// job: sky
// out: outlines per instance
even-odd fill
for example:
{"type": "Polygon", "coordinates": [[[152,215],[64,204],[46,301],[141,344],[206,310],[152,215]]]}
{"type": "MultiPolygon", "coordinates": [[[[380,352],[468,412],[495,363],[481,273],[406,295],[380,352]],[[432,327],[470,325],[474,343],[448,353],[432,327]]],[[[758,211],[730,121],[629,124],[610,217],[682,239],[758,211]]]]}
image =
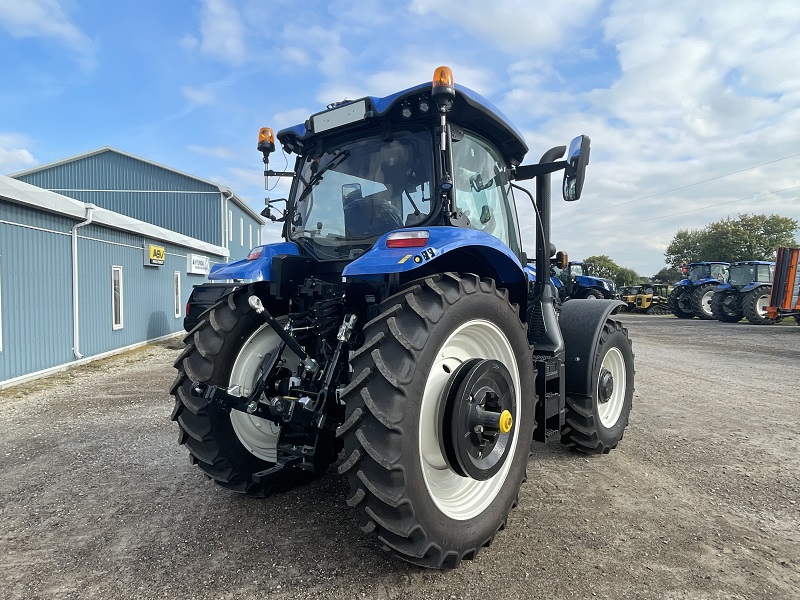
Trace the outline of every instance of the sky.
{"type": "MultiPolygon", "coordinates": [[[[489,98],[522,132],[530,149],[524,163],[535,163],[548,150],[584,133],[593,141],[582,199],[570,204],[560,200],[558,180],[554,180],[552,241],[574,260],[602,254],[646,277],[665,267],[664,251],[677,232],[745,214],[775,214],[800,220],[800,3],[794,0],[764,2],[669,0],[572,0],[569,4],[499,0],[195,0],[116,2],[105,0],[0,0],[0,174],[13,173],[108,146],[228,187],[259,213],[266,195],[277,198],[287,194],[285,179],[267,194],[256,144],[259,127],[270,126],[276,131],[301,122],[333,101],[389,94],[431,80],[436,66],[451,66],[455,80],[489,98]]],[[[517,195],[524,245],[533,254],[534,213],[525,197],[517,195]]],[[[261,239],[278,242],[280,229],[270,223],[261,239]]],[[[280,150],[271,158],[271,168],[284,168],[280,150]]]]}

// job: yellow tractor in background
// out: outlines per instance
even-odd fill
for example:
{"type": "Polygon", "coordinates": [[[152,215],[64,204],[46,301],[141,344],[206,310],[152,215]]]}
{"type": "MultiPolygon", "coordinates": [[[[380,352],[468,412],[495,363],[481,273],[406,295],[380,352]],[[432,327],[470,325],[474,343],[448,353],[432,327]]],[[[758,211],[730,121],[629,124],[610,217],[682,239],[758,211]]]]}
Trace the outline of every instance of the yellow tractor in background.
{"type": "Polygon", "coordinates": [[[624,286],[620,288],[619,287],[620,299],[627,304],[625,310],[632,312],[636,310],[636,298],[642,289],[642,285],[634,285],[632,286],[624,286]]]}
{"type": "Polygon", "coordinates": [[[640,287],[634,298],[634,306],[628,310],[635,312],[649,314],[668,314],[671,312],[668,305],[668,300],[670,291],[670,286],[661,284],[647,284],[640,287]]]}

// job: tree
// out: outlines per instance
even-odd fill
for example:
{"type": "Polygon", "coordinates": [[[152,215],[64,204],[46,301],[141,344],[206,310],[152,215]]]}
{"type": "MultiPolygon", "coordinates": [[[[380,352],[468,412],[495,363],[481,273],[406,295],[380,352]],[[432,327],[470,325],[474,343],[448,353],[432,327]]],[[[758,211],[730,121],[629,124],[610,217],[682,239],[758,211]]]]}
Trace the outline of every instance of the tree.
{"type": "Polygon", "coordinates": [[[754,215],[740,214],[738,219],[734,220],[729,218],[710,224],[701,230],[679,230],[667,248],[665,254],[666,262],[674,268],[679,268],[683,258],[689,262],[712,261],[734,262],[741,260],[770,260],[774,258],[777,247],[797,245],[793,234],[798,228],[798,221],[791,218],[774,215],[754,215]]]}
{"type": "Polygon", "coordinates": [[[641,278],[636,272],[631,269],[621,267],[614,262],[611,258],[605,255],[591,256],[583,261],[589,273],[593,276],[612,280],[617,286],[638,284],[641,278]]]}
{"type": "Polygon", "coordinates": [[[671,267],[664,267],[652,277],[653,282],[656,283],[669,284],[674,283],[684,278],[684,276],[679,269],[671,267]]]}

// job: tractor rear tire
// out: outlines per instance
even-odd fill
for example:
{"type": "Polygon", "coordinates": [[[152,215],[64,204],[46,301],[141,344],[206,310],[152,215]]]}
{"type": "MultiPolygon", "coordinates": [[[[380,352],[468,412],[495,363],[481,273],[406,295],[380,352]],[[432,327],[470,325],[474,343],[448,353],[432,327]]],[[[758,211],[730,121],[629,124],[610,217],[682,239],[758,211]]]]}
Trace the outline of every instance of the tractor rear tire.
{"type": "Polygon", "coordinates": [[[743,312],[737,305],[737,297],[734,293],[718,292],[713,295],[711,302],[711,308],[713,316],[719,321],[732,323],[740,321],[744,316],[743,312]]]}
{"type": "Polygon", "coordinates": [[[631,341],[626,328],[616,320],[608,319],[604,325],[596,348],[592,378],[595,387],[591,396],[567,395],[565,425],[562,431],[562,443],[581,453],[590,454],[605,454],[616,448],[627,426],[631,409],[634,389],[634,358],[631,341]]]}
{"type": "Polygon", "coordinates": [[[704,320],[712,320],[715,318],[711,309],[711,302],[717,285],[712,283],[706,283],[696,288],[692,294],[692,310],[697,317],[704,320]]]}
{"type": "Polygon", "coordinates": [[[670,294],[668,301],[668,305],[670,312],[678,318],[687,319],[695,317],[693,310],[691,308],[691,293],[684,287],[676,287],[670,294]]]}
{"type": "Polygon", "coordinates": [[[771,287],[767,286],[761,286],[752,290],[745,295],[742,301],[744,315],[751,324],[762,325],[773,325],[778,320],[767,317],[766,310],[769,303],[771,287]]]}
{"type": "MultiPolygon", "coordinates": [[[[349,504],[359,509],[363,531],[375,533],[384,547],[408,562],[430,568],[456,568],[462,560],[473,559],[505,526],[509,512],[517,503],[520,486],[524,482],[534,426],[535,380],[526,328],[515,305],[510,304],[506,290],[496,288],[493,281],[476,276],[447,273],[416,282],[383,302],[380,314],[364,326],[365,344],[352,355],[353,380],[341,393],[346,405],[346,420],[338,430],[346,445],[340,472],[347,474],[350,486],[349,504]],[[448,440],[461,438],[454,426],[451,439],[444,432],[447,410],[470,405],[463,395],[455,399],[444,391],[452,388],[453,381],[475,358],[502,362],[512,384],[504,398],[512,401],[513,427],[499,439],[506,451],[494,464],[499,470],[482,478],[459,475],[447,448],[448,440]]],[[[483,459],[494,456],[494,450],[483,459]]]]}
{"type": "MultiPolygon", "coordinates": [[[[234,410],[226,411],[210,400],[191,394],[192,381],[226,387],[238,384],[245,395],[257,376],[261,362],[258,354],[275,348],[279,342],[277,335],[249,305],[247,299],[253,292],[251,285],[232,293],[202,316],[200,322],[184,340],[186,347],[175,363],[178,374],[169,392],[176,398],[172,418],[179,426],[179,444],[186,444],[192,462],[219,485],[235,492],[261,497],[274,492],[283,492],[298,484],[310,481],[315,474],[295,467],[285,468],[259,481],[253,480],[253,475],[274,466],[280,428],[269,421],[234,410]]],[[[287,350],[282,356],[290,362],[300,360],[287,350]]]]}

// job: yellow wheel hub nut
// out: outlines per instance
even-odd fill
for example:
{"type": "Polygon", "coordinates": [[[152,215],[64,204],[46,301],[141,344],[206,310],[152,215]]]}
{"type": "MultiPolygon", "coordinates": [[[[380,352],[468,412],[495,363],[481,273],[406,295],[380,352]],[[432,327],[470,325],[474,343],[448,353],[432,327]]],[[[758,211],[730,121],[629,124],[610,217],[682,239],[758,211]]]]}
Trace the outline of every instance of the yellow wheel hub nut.
{"type": "Polygon", "coordinates": [[[499,428],[500,432],[504,434],[509,432],[512,428],[513,424],[513,418],[511,414],[508,410],[503,410],[500,416],[499,423],[499,428]]]}

